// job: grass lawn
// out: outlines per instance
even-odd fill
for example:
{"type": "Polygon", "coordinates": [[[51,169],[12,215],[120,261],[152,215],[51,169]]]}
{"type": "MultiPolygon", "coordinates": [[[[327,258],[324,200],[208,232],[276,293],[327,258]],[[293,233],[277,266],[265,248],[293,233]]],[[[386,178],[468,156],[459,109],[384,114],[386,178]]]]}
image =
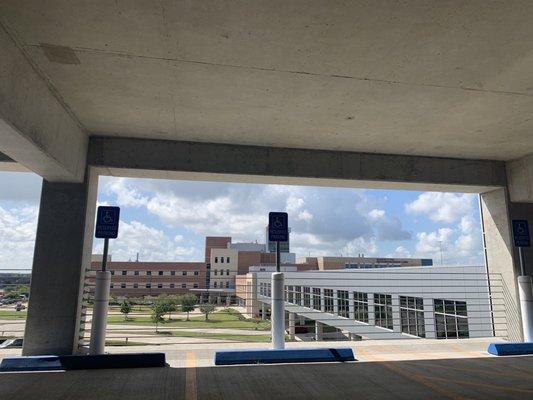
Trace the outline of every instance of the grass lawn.
{"type": "Polygon", "coordinates": [[[140,346],[149,345],[149,343],[136,342],[130,341],[126,342],[125,340],[106,340],[105,345],[108,346],[140,346]]]}
{"type": "Polygon", "coordinates": [[[14,311],[6,310],[0,310],[0,319],[26,319],[27,313],[26,315],[26,311],[18,311],[12,310],[14,311]]]}
{"type": "MultiPolygon", "coordinates": [[[[202,338],[209,339],[230,340],[234,341],[255,342],[270,342],[270,335],[251,335],[229,334],[200,332],[190,331],[158,331],[160,332],[154,336],[175,337],[181,337],[202,338]]],[[[147,331],[142,334],[154,334],[153,330],[152,332],[147,331]]]]}
{"type": "MultiPolygon", "coordinates": [[[[265,320],[249,319],[243,319],[241,314],[231,309],[227,309],[210,314],[208,322],[204,316],[195,316],[190,318],[190,321],[186,321],[185,317],[181,318],[172,318],[169,322],[167,318],[159,325],[162,330],[165,326],[172,327],[205,328],[226,328],[241,329],[266,330],[270,330],[270,322],[265,320]]],[[[134,316],[125,321],[123,316],[119,315],[112,315],[108,317],[108,324],[121,324],[154,325],[149,316],[134,316]]]]}

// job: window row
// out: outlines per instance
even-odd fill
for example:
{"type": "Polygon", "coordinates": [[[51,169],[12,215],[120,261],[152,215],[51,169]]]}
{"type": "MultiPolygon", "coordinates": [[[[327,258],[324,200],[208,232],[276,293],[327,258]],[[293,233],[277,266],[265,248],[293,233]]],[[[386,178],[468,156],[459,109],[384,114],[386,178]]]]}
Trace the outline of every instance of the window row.
{"type": "Polygon", "coordinates": [[[224,259],[226,259],[226,263],[230,263],[230,257],[226,257],[220,256],[222,257],[214,257],[214,263],[224,263],[224,259]]]}
{"type": "Polygon", "coordinates": [[[212,286],[213,284],[213,288],[233,288],[233,285],[229,283],[231,282],[226,280],[227,281],[221,282],[213,281],[212,286]]]}
{"type": "Polygon", "coordinates": [[[159,289],[168,288],[172,289],[177,288],[199,288],[199,283],[177,283],[179,284],[171,283],[156,283],[158,284],[144,283],[141,284],[137,283],[111,283],[110,286],[111,289],[116,288],[123,288],[121,289],[129,288],[133,288],[135,289],[140,288],[144,288],[148,289],[157,288],[159,289]]]}
{"type": "Polygon", "coordinates": [[[185,276],[191,275],[192,276],[198,276],[200,272],[196,270],[194,271],[184,271],[186,270],[180,271],[176,270],[166,271],[153,271],[149,270],[145,271],[139,270],[110,270],[111,275],[118,275],[125,276],[129,275],[136,276],[150,276],[154,275],[161,276],[174,276],[178,275],[185,276]]]}
{"type": "Polygon", "coordinates": [[[222,270],[224,269],[219,270],[215,269],[213,271],[214,276],[221,275],[219,276],[223,276],[225,271],[225,275],[228,276],[230,275],[230,269],[222,270]]]}

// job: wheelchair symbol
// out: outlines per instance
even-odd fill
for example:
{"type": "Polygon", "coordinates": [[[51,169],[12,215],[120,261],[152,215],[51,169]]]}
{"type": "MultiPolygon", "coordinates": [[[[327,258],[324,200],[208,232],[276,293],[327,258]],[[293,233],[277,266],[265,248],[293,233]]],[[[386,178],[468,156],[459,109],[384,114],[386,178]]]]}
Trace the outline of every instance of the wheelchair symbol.
{"type": "Polygon", "coordinates": [[[103,222],[106,224],[110,224],[114,222],[114,216],[112,216],[110,215],[110,211],[105,211],[105,213],[103,217],[103,222]]]}
{"type": "Polygon", "coordinates": [[[273,223],[274,227],[274,228],[279,229],[283,228],[284,225],[282,221],[279,217],[276,217],[273,223]]]}

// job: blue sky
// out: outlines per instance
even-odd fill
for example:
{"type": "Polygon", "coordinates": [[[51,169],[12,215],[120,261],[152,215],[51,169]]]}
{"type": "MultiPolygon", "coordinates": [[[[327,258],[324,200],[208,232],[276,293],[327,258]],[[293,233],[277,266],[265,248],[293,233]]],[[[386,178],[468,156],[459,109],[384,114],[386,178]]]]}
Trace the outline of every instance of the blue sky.
{"type": "MultiPolygon", "coordinates": [[[[119,238],[111,243],[110,250],[114,260],[134,259],[138,251],[142,261],[202,260],[205,235],[231,235],[234,241],[264,241],[264,231],[269,211],[288,211],[291,229],[291,249],[298,257],[312,255],[352,255],[415,257],[433,258],[436,264],[440,264],[440,250],[442,246],[444,264],[483,265],[478,196],[470,194],[313,187],[303,186],[268,185],[216,182],[200,182],[100,177],[98,203],[102,205],[117,205],[121,207],[121,221],[119,238]]],[[[0,268],[30,268],[31,264],[41,183],[40,178],[33,174],[0,172],[0,238],[2,245],[0,252],[0,268]]],[[[94,240],[94,252],[101,252],[102,244],[100,240],[94,240]]]]}

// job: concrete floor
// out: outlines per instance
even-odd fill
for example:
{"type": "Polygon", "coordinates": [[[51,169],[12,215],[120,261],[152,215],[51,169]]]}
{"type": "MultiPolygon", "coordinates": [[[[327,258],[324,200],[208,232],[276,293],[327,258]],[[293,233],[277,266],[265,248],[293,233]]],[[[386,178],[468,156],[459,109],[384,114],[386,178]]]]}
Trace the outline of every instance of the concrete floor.
{"type": "Polygon", "coordinates": [[[533,399],[533,357],[511,357],[505,358],[487,357],[456,359],[342,363],[195,368],[194,357],[187,360],[188,368],[166,368],[99,370],[41,373],[16,373],[0,375],[0,399],[44,400],[53,399],[71,400],[106,399],[128,400],[143,399],[184,399],[188,400],[209,399],[268,399],[404,399],[408,400],[425,399],[533,399]]]}

